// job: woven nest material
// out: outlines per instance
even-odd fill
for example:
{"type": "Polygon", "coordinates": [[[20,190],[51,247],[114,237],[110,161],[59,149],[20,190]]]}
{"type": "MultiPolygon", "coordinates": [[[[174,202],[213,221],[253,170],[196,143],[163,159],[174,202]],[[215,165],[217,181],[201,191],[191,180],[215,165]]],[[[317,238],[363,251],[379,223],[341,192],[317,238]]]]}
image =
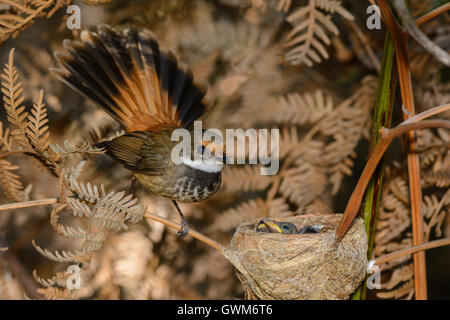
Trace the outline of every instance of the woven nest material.
{"type": "Polygon", "coordinates": [[[356,220],[341,242],[337,246],[335,240],[335,229],[342,218],[342,214],[333,214],[319,215],[309,214],[279,219],[273,217],[274,221],[292,222],[299,230],[306,225],[324,225],[323,232],[318,233],[289,235],[277,233],[256,232],[255,227],[259,220],[255,220],[241,224],[236,231],[231,242],[231,247],[223,252],[226,258],[235,266],[238,271],[241,281],[247,290],[259,299],[348,299],[364,278],[367,265],[367,239],[362,219],[356,220]]]}

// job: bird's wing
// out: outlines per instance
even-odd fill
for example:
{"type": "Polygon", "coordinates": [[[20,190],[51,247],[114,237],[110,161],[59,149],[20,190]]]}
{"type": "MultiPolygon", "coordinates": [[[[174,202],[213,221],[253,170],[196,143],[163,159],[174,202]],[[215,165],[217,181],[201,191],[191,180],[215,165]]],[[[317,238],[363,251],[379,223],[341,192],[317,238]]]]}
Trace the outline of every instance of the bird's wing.
{"type": "Polygon", "coordinates": [[[123,164],[128,169],[136,173],[143,173],[149,175],[161,175],[165,173],[168,166],[172,165],[172,162],[170,161],[171,143],[164,138],[165,134],[161,132],[133,132],[128,134],[118,137],[110,141],[106,141],[99,144],[99,146],[104,147],[109,155],[123,164]]]}

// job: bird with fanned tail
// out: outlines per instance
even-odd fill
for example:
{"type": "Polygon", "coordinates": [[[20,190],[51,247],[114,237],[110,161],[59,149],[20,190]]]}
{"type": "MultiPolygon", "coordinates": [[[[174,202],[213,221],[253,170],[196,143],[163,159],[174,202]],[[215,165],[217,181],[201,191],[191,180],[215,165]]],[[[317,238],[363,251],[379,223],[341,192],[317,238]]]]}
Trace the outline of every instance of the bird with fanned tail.
{"type": "MultiPolygon", "coordinates": [[[[79,41],[64,40],[65,52],[55,52],[59,67],[51,69],[52,73],[63,82],[104,109],[126,129],[126,134],[100,144],[112,158],[122,163],[133,175],[133,186],[136,179],[146,188],[156,194],[172,200],[182,220],[179,236],[184,236],[188,233],[189,227],[176,201],[197,202],[208,198],[219,189],[223,164],[214,157],[205,157],[200,161],[195,161],[190,157],[181,157],[181,164],[175,164],[171,158],[172,149],[177,142],[171,140],[172,131],[181,128],[192,129],[192,123],[206,111],[204,99],[205,91],[194,83],[192,72],[181,65],[170,51],[162,51],[151,31],[130,29],[120,32],[105,24],[97,26],[97,32],[83,31],[79,41]]],[[[213,149],[217,147],[210,143],[203,142],[200,150],[191,151],[203,153],[207,149],[213,149]]],[[[215,150],[208,150],[210,156],[215,150]]]]}

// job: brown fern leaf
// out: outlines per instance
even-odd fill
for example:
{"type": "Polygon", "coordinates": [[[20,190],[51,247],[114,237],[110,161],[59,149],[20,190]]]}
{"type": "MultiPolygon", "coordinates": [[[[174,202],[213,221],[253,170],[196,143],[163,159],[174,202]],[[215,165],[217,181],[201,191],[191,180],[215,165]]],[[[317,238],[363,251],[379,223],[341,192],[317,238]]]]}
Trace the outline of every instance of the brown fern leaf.
{"type": "Polygon", "coordinates": [[[414,282],[412,278],[410,280],[405,283],[401,284],[398,288],[393,289],[389,291],[379,292],[375,295],[380,298],[387,299],[397,299],[404,298],[408,300],[410,300],[412,297],[414,293],[414,282]]]}
{"type": "Polygon", "coordinates": [[[46,279],[39,277],[36,270],[33,270],[33,276],[34,280],[44,287],[54,287],[56,286],[64,288],[66,285],[67,279],[69,275],[66,271],[57,272],[52,278],[46,279]]]}
{"type": "Polygon", "coordinates": [[[65,202],[51,211],[51,225],[55,228],[56,232],[70,239],[81,239],[83,242],[81,250],[69,251],[56,251],[52,252],[39,246],[32,242],[36,250],[49,259],[58,262],[89,262],[92,252],[99,251],[103,246],[108,232],[128,229],[126,222],[138,223],[142,218],[144,210],[137,202],[137,199],[130,195],[126,196],[124,192],[114,192],[106,193],[104,185],[98,187],[89,183],[85,184],[76,180],[80,174],[84,165],[84,161],[66,173],[64,177],[67,186],[74,196],[65,198],[65,202]],[[84,228],[79,227],[75,228],[59,223],[59,215],[62,210],[67,208],[70,209],[75,217],[83,218],[87,218],[87,222],[84,228]]]}
{"type": "Polygon", "coordinates": [[[245,191],[243,192],[263,190],[267,188],[274,180],[273,176],[261,175],[259,166],[243,166],[242,168],[238,167],[230,167],[226,168],[223,172],[224,187],[226,191],[230,192],[245,191]]]}
{"type": "Polygon", "coordinates": [[[32,24],[36,18],[43,16],[51,17],[58,9],[65,5],[69,4],[72,0],[31,0],[25,1],[5,0],[10,7],[9,9],[4,12],[0,13],[0,43],[6,40],[11,36],[14,38],[23,30],[32,24]]]}
{"type": "Polygon", "coordinates": [[[208,229],[211,231],[229,231],[235,228],[244,222],[260,217],[262,218],[266,216],[271,217],[283,217],[290,216],[294,214],[289,208],[284,198],[280,197],[273,200],[267,203],[261,198],[252,199],[239,205],[235,208],[229,209],[219,216],[208,229]]]}
{"type": "Polygon", "coordinates": [[[29,155],[38,160],[44,167],[50,171],[50,173],[57,177],[59,176],[60,169],[58,164],[59,156],[49,149],[50,137],[47,115],[47,110],[43,98],[43,91],[41,89],[38,102],[34,104],[30,114],[28,116],[28,120],[26,132],[26,137],[34,152],[35,153],[26,153],[29,155]]]}
{"type": "Polygon", "coordinates": [[[335,12],[347,19],[353,20],[353,16],[341,6],[340,1],[310,0],[307,6],[298,8],[288,15],[287,20],[293,25],[293,29],[287,34],[287,41],[283,46],[288,50],[284,55],[284,59],[294,65],[302,64],[303,63],[310,67],[315,63],[319,63],[324,59],[328,59],[329,55],[324,46],[332,44],[330,38],[327,34],[327,31],[337,36],[339,31],[335,24],[331,20],[331,15],[325,15],[320,9],[326,12],[333,13],[335,12]]]}
{"type": "Polygon", "coordinates": [[[313,202],[313,200],[321,196],[325,191],[327,183],[325,172],[322,168],[314,167],[312,164],[305,161],[298,161],[303,163],[297,167],[290,168],[284,171],[282,181],[279,190],[280,193],[294,203],[301,209],[313,202]]]}
{"type": "Polygon", "coordinates": [[[3,153],[11,151],[12,147],[12,138],[10,135],[9,127],[4,130],[3,129],[3,124],[4,123],[0,122],[0,153],[3,153]]]}
{"type": "Polygon", "coordinates": [[[17,202],[23,201],[27,200],[27,193],[24,193],[24,188],[19,176],[13,172],[19,169],[19,167],[10,163],[10,162],[4,159],[0,159],[0,184],[6,195],[10,200],[17,202]]]}
{"type": "Polygon", "coordinates": [[[41,294],[48,300],[66,300],[70,298],[70,290],[66,288],[48,287],[44,288],[38,288],[36,291],[41,294]]]}
{"type": "Polygon", "coordinates": [[[18,129],[12,131],[11,135],[16,139],[23,144],[27,142],[26,135],[27,121],[28,114],[25,110],[25,106],[21,105],[25,97],[22,95],[23,89],[19,80],[19,75],[18,71],[14,65],[14,49],[11,49],[8,62],[3,69],[3,73],[1,76],[3,80],[1,83],[2,87],[1,89],[3,96],[4,106],[7,112],[8,120],[11,124],[16,126],[18,129]]]}
{"type": "Polygon", "coordinates": [[[26,133],[28,139],[31,145],[35,151],[42,154],[46,153],[50,142],[50,134],[48,130],[49,128],[47,124],[49,120],[47,118],[47,110],[44,103],[43,98],[43,91],[41,89],[38,102],[34,104],[30,114],[28,116],[28,121],[26,133]]]}

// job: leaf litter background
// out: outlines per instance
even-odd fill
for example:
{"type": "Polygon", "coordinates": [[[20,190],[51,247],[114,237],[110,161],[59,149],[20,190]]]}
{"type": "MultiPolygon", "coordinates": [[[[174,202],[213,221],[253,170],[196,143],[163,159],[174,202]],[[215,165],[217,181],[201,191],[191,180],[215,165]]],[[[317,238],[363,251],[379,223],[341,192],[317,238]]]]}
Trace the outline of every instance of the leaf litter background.
{"type": "MultiPolygon", "coordinates": [[[[280,172],[274,176],[261,176],[257,165],[234,165],[224,169],[222,189],[209,200],[196,204],[180,204],[193,228],[224,244],[228,244],[239,223],[258,217],[282,217],[313,212],[342,212],[367,158],[368,139],[377,86],[377,70],[381,56],[385,29],[368,31],[365,25],[367,2],[323,0],[246,0],[194,1],[184,0],[126,1],[113,0],[95,7],[74,0],[81,8],[83,28],[92,28],[102,21],[121,29],[131,25],[152,30],[160,42],[191,67],[197,80],[208,87],[207,99],[215,106],[204,117],[204,127],[225,128],[280,128],[280,172]]],[[[23,147],[32,149],[34,156],[11,155],[0,160],[1,203],[57,197],[59,181],[66,181],[70,189],[90,199],[88,207],[74,202],[52,211],[49,206],[0,212],[0,236],[3,257],[0,261],[0,299],[42,298],[106,299],[243,299],[244,293],[232,267],[220,254],[191,238],[178,240],[175,233],[160,224],[139,219],[133,200],[128,199],[128,217],[94,210],[104,202],[112,208],[124,198],[130,183],[130,172],[87,145],[98,138],[117,134],[118,126],[103,112],[53,78],[47,70],[56,64],[51,52],[61,49],[63,39],[78,36],[65,28],[65,6],[73,1],[34,0],[25,11],[13,10],[8,1],[0,1],[1,64],[6,66],[2,80],[3,101],[0,154],[23,147]],[[82,266],[82,288],[70,291],[65,287],[66,267],[74,262],[82,266]],[[96,211],[106,221],[93,230],[84,228],[96,211]],[[23,95],[24,101],[14,106],[10,98],[23,95]],[[8,63],[10,50],[14,46],[15,50],[13,65],[8,63]],[[109,198],[105,195],[110,191],[116,192],[109,198]],[[98,192],[88,186],[98,185],[98,192]],[[101,183],[108,192],[102,194],[101,183]],[[59,146],[55,151],[50,144],[59,146]]],[[[420,136],[424,220],[427,240],[450,235],[450,174],[449,133],[443,130],[423,130],[420,136]]],[[[403,141],[396,141],[387,153],[385,182],[376,232],[374,256],[379,256],[411,245],[411,225],[403,141]]],[[[417,110],[421,111],[450,101],[449,73],[414,42],[410,41],[410,57],[417,110]]],[[[370,298],[412,298],[414,294],[411,255],[383,265],[382,291],[369,292],[370,298]]],[[[449,298],[449,249],[442,248],[427,253],[430,298],[449,298]]],[[[177,213],[168,200],[156,197],[139,187],[135,195],[141,205],[151,212],[178,221],[177,213]]],[[[426,34],[445,50],[449,50],[449,17],[445,14],[422,27],[426,34]]],[[[410,1],[410,9],[416,17],[438,5],[440,1],[410,1]]],[[[401,120],[400,104],[396,102],[393,125],[401,120]]]]}

